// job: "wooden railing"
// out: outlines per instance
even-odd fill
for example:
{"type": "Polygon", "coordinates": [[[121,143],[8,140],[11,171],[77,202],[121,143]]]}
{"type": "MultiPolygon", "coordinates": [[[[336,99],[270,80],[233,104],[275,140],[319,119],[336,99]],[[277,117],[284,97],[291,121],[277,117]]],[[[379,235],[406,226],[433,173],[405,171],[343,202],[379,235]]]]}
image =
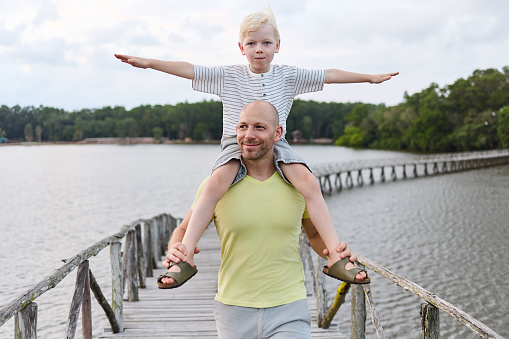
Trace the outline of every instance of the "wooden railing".
{"type": "Polygon", "coordinates": [[[402,178],[408,178],[407,168],[409,168],[411,177],[418,177],[419,168],[424,176],[450,173],[467,170],[509,164],[509,149],[496,149],[498,150],[453,153],[435,154],[406,159],[368,159],[345,162],[339,162],[320,164],[312,166],[313,172],[319,181],[322,192],[330,194],[334,191],[342,191],[343,187],[349,188],[353,188],[355,181],[357,186],[363,186],[366,175],[370,184],[375,184],[375,179],[374,171],[376,168],[380,172],[378,181],[386,182],[386,177],[390,177],[393,181],[397,179],[398,168],[402,178]]]}
{"type": "MultiPolygon", "coordinates": [[[[349,290],[351,291],[351,339],[365,339],[366,303],[369,309],[376,334],[379,339],[385,338],[382,325],[375,309],[369,285],[353,285],[343,282],[337,290],[336,296],[329,307],[327,307],[324,274],[321,273],[321,269],[326,263],[325,259],[317,256],[317,268],[314,267],[310,246],[303,231],[300,238],[301,255],[304,264],[312,279],[314,292],[317,297],[318,325],[322,328],[328,328],[338,309],[345,301],[345,297],[349,290]]],[[[385,268],[358,254],[354,253],[357,258],[357,262],[408,291],[413,293],[422,299],[420,306],[421,326],[424,339],[436,339],[440,338],[439,310],[442,310],[476,333],[482,338],[505,339],[482,323],[463,311],[413,282],[392,272],[385,268]]]]}
{"type": "Polygon", "coordinates": [[[0,327],[14,315],[15,319],[14,338],[18,339],[37,338],[37,312],[38,306],[34,301],[40,296],[53,288],[77,267],[77,275],[74,294],[71,303],[66,329],[66,338],[74,338],[76,331],[80,309],[82,314],[82,339],[92,338],[91,290],[104,311],[110,324],[113,333],[123,332],[123,298],[126,283],[128,301],[138,301],[138,288],[146,288],[146,277],[153,277],[153,268],[157,268],[162,256],[165,252],[168,240],[179,219],[175,218],[168,214],[162,214],[148,220],[138,220],[132,224],[123,226],[120,231],[94,244],[71,258],[64,261],[64,265],[3,307],[0,311],[0,327]],[[95,279],[89,266],[89,258],[96,255],[106,247],[110,247],[110,252],[112,279],[112,303],[108,303],[95,279]],[[123,253],[121,249],[124,240],[123,253]]]}
{"type": "MultiPolygon", "coordinates": [[[[66,338],[74,338],[76,331],[80,309],[82,314],[82,339],[92,338],[91,291],[106,314],[112,333],[123,332],[123,296],[127,286],[127,301],[139,301],[138,288],[146,288],[146,278],[152,276],[166,250],[168,241],[179,220],[168,214],[162,214],[148,220],[138,220],[132,224],[123,226],[120,231],[94,244],[70,259],[64,260],[65,264],[50,275],[3,307],[0,311],[0,326],[14,316],[15,320],[14,339],[37,338],[37,305],[34,301],[41,295],[53,288],[77,267],[77,275],[74,294],[71,303],[66,330],[66,338]],[[106,247],[110,248],[112,283],[112,298],[111,305],[105,298],[90,269],[89,258],[96,255],[106,247]],[[124,243],[122,252],[122,239],[124,243]]],[[[338,309],[345,300],[346,294],[351,291],[352,314],[351,323],[351,339],[365,339],[366,305],[367,303],[378,338],[384,338],[383,328],[374,306],[369,285],[353,285],[342,283],[338,289],[336,297],[328,308],[325,287],[325,276],[320,269],[325,264],[325,260],[319,256],[315,269],[310,247],[303,231],[300,238],[301,257],[306,271],[310,276],[317,303],[318,323],[320,328],[328,328],[338,309]]],[[[357,262],[420,297],[423,301],[420,306],[423,337],[427,339],[439,338],[439,310],[446,312],[483,338],[504,339],[481,322],[456,307],[416,284],[357,254],[357,262]]]]}

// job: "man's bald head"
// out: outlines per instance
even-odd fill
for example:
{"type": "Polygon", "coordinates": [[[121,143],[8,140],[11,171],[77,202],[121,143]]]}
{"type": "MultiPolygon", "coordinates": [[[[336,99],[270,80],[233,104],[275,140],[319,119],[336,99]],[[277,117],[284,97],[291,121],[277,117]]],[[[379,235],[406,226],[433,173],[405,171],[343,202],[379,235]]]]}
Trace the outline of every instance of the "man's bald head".
{"type": "Polygon", "coordinates": [[[248,104],[243,108],[239,117],[239,121],[241,121],[244,115],[248,115],[257,114],[260,119],[264,119],[269,125],[275,129],[279,124],[279,117],[277,109],[270,103],[266,101],[258,100],[259,101],[254,101],[248,104]]]}

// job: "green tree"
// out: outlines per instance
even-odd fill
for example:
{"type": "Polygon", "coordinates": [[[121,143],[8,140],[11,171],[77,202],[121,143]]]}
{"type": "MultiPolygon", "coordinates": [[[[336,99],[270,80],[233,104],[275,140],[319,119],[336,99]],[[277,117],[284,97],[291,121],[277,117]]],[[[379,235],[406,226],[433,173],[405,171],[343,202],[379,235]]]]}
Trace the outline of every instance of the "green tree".
{"type": "Polygon", "coordinates": [[[344,135],[340,136],[335,142],[336,146],[355,147],[363,147],[364,133],[360,127],[354,126],[346,126],[344,135]]]}
{"type": "Polygon", "coordinates": [[[152,130],[153,135],[154,139],[160,142],[162,142],[163,132],[164,132],[163,128],[159,127],[154,127],[152,130]]]}
{"type": "Polygon", "coordinates": [[[137,126],[136,122],[134,118],[126,118],[117,122],[117,130],[118,136],[122,138],[131,137],[136,137],[138,136],[137,131],[137,126]]]}
{"type": "Polygon", "coordinates": [[[74,123],[74,132],[73,139],[74,141],[78,141],[83,139],[84,127],[84,123],[81,117],[80,118],[79,116],[75,118],[74,123]]]}
{"type": "Polygon", "coordinates": [[[193,134],[193,140],[208,140],[210,139],[210,135],[209,128],[208,124],[203,122],[199,122],[194,129],[193,134]]]}
{"type": "Polygon", "coordinates": [[[25,125],[24,133],[25,137],[25,140],[32,143],[34,134],[33,128],[31,123],[29,123],[25,125]]]}
{"type": "Polygon", "coordinates": [[[36,141],[40,143],[42,140],[42,132],[43,130],[41,126],[39,125],[37,125],[35,129],[35,137],[36,141]]]}
{"type": "Polygon", "coordinates": [[[498,147],[501,148],[509,148],[509,106],[505,106],[499,110],[497,116],[498,122],[498,126],[497,133],[499,144],[498,142],[498,147]]]}
{"type": "Polygon", "coordinates": [[[301,127],[302,137],[309,140],[309,139],[313,138],[313,121],[311,116],[307,115],[303,117],[302,116],[301,127]]]}

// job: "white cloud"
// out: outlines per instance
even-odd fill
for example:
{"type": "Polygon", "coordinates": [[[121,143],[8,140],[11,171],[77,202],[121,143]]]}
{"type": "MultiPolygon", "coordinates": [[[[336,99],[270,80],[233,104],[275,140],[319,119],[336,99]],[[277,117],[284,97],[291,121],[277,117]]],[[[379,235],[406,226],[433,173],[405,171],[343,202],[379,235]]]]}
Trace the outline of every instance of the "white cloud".
{"type": "MultiPolygon", "coordinates": [[[[210,97],[191,90],[191,82],[154,71],[135,69],[114,59],[112,54],[120,53],[209,65],[245,63],[237,45],[239,23],[244,15],[265,8],[266,4],[242,0],[216,1],[198,0],[189,2],[125,0],[86,0],[79,2],[64,0],[21,0],[5,2],[0,5],[0,70],[3,80],[0,84],[0,105],[50,105],[67,109],[123,105],[129,108],[138,105],[195,101],[210,97]]],[[[475,69],[494,67],[499,69],[507,64],[509,25],[505,24],[505,14],[509,12],[509,2],[502,0],[486,2],[479,0],[433,0],[422,2],[390,0],[383,1],[275,0],[269,3],[277,17],[282,39],[281,50],[274,61],[309,68],[337,68],[364,73],[401,72],[400,76],[379,86],[363,85],[327,86],[323,92],[304,96],[309,99],[328,101],[358,101],[393,104],[401,102],[405,90],[411,93],[422,90],[434,81],[441,86],[470,75],[475,69]]]]}

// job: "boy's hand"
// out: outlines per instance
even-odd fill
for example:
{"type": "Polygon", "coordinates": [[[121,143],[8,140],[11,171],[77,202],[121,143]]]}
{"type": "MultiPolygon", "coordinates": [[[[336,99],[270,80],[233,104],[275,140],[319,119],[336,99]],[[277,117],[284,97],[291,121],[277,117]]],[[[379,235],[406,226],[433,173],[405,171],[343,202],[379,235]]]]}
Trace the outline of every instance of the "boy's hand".
{"type": "Polygon", "coordinates": [[[149,68],[149,61],[148,59],[130,56],[125,55],[115,54],[114,56],[118,59],[125,63],[127,63],[135,67],[144,69],[149,68]]]}
{"type": "Polygon", "coordinates": [[[373,75],[372,74],[372,78],[369,82],[372,84],[379,84],[385,81],[389,80],[394,76],[398,75],[400,73],[398,72],[392,72],[392,73],[373,75]]]}

